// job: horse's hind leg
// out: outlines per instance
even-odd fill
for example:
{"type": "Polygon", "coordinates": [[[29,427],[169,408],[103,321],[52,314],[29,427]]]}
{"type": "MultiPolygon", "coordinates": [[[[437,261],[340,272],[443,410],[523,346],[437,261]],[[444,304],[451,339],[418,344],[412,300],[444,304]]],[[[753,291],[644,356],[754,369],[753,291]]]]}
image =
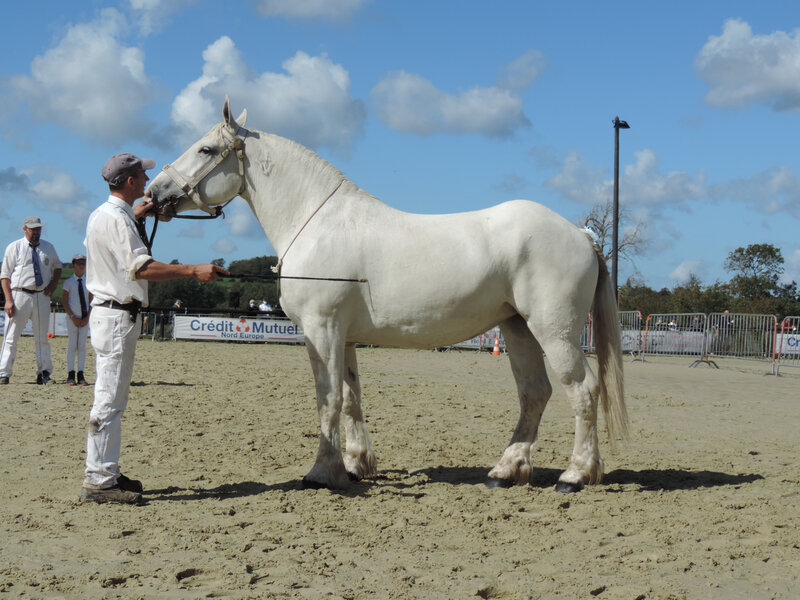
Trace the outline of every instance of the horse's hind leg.
{"type": "Polygon", "coordinates": [[[575,416],[575,434],[573,450],[569,466],[560,476],[556,489],[561,492],[577,492],[586,484],[600,483],[603,475],[603,463],[599,453],[597,426],[597,404],[599,396],[599,383],[591,369],[580,347],[562,339],[542,340],[548,361],[564,386],[575,416]]]}
{"type": "Polygon", "coordinates": [[[529,482],[532,467],[531,452],[537,437],[541,416],[553,390],[547,376],[541,347],[530,331],[524,319],[518,315],[500,324],[508,351],[512,372],[516,381],[520,404],[520,417],[512,438],[502,457],[495,467],[490,471],[487,485],[491,487],[506,487],[516,484],[524,485],[529,482]]]}
{"type": "Polygon", "coordinates": [[[376,473],[377,468],[374,450],[370,441],[364,420],[361,405],[361,392],[355,348],[355,344],[346,344],[343,380],[343,397],[342,414],[344,418],[345,434],[345,450],[343,458],[346,470],[351,480],[357,480],[376,473]]]}

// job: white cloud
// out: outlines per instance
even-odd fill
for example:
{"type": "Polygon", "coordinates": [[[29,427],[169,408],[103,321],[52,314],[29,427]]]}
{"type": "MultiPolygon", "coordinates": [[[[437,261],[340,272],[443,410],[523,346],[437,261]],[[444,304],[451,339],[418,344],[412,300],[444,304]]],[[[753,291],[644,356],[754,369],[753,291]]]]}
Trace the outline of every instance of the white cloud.
{"type": "Polygon", "coordinates": [[[177,237],[189,238],[194,239],[198,239],[203,238],[205,234],[205,230],[203,226],[198,224],[192,226],[184,227],[178,232],[177,237]]]}
{"type": "Polygon", "coordinates": [[[683,283],[687,281],[691,275],[699,276],[703,270],[703,264],[701,261],[693,260],[686,260],[681,263],[669,274],[669,278],[676,282],[683,283]]]}
{"type": "Polygon", "coordinates": [[[277,16],[292,19],[318,19],[338,21],[347,20],[366,3],[366,0],[257,0],[257,9],[263,15],[269,17],[277,16]]]}
{"type": "Polygon", "coordinates": [[[586,163],[577,151],[570,151],[565,158],[560,172],[545,182],[547,185],[555,189],[566,198],[574,202],[592,206],[600,203],[604,203],[611,197],[612,191],[611,183],[604,181],[604,169],[586,163]]]}
{"type": "Polygon", "coordinates": [[[530,51],[505,67],[495,87],[476,87],[454,94],[440,90],[430,81],[419,75],[402,71],[388,73],[371,91],[371,98],[379,119],[389,127],[393,129],[425,136],[440,132],[454,134],[478,133],[491,137],[508,137],[518,129],[529,126],[530,122],[524,113],[521,92],[529,86],[544,66],[544,56],[537,51],[530,51]]]}
{"type": "Polygon", "coordinates": [[[788,283],[793,281],[800,282],[800,249],[797,248],[792,251],[792,253],[785,257],[784,270],[781,278],[781,282],[788,283]]]}
{"type": "Polygon", "coordinates": [[[211,246],[212,249],[219,253],[224,254],[234,252],[237,248],[236,244],[228,238],[224,237],[216,240],[211,246]]]}
{"type": "Polygon", "coordinates": [[[762,172],[746,179],[733,180],[725,183],[712,186],[711,191],[712,198],[721,199],[725,198],[750,205],[757,210],[766,214],[787,213],[800,219],[800,179],[794,171],[788,167],[780,166],[762,172]]]}
{"type": "Polygon", "coordinates": [[[83,137],[110,144],[116,144],[126,139],[145,139],[153,129],[153,125],[144,121],[140,115],[143,108],[153,97],[153,85],[145,72],[143,52],[139,48],[123,46],[119,38],[128,26],[122,14],[114,9],[104,9],[95,21],[71,26],[58,44],[32,61],[30,75],[13,76],[9,80],[10,87],[17,100],[26,102],[36,120],[57,124],[83,137]]]}
{"type": "Polygon", "coordinates": [[[657,156],[652,150],[647,149],[635,152],[636,164],[626,166],[620,182],[620,194],[622,198],[623,182],[625,187],[624,197],[630,204],[658,207],[670,205],[685,207],[689,201],[701,198],[707,194],[707,190],[705,173],[701,171],[693,177],[687,173],[675,171],[664,174],[659,173],[657,156]]]}
{"type": "MultiPolygon", "coordinates": [[[[704,197],[708,192],[705,180],[705,174],[701,172],[694,176],[681,172],[660,173],[656,154],[650,149],[635,152],[636,162],[625,167],[620,175],[619,193],[621,202],[625,202],[628,206],[657,212],[667,206],[685,207],[689,201],[704,197]]],[[[591,205],[605,202],[613,196],[613,180],[604,178],[605,170],[586,163],[577,152],[570,152],[564,160],[561,172],[549,179],[546,183],[574,202],[591,205]]]]}
{"type": "Polygon", "coordinates": [[[350,74],[340,65],[333,63],[325,54],[314,57],[300,51],[282,63],[286,74],[260,73],[249,67],[231,39],[224,35],[203,52],[204,63],[202,75],[184,88],[173,103],[172,120],[182,131],[181,137],[185,143],[192,142],[221,119],[220,112],[226,93],[230,96],[235,112],[242,106],[248,109],[248,124],[260,130],[281,135],[313,148],[324,147],[341,150],[347,150],[355,138],[361,134],[366,114],[363,102],[350,96],[350,74]]]}
{"type": "Polygon", "coordinates": [[[698,74],[710,87],[705,100],[713,106],[729,108],[741,108],[754,103],[766,104],[776,110],[800,110],[800,79],[797,75],[800,62],[800,30],[796,29],[790,33],[778,31],[768,35],[754,35],[749,24],[739,19],[730,19],[725,22],[721,36],[711,36],[695,59],[695,68],[698,74]]]}
{"type": "Polygon", "coordinates": [[[543,53],[537,50],[530,50],[504,67],[496,82],[497,87],[514,91],[521,91],[529,87],[544,69],[546,66],[546,59],[543,53]]]}
{"type": "Polygon", "coordinates": [[[169,17],[173,14],[194,3],[197,0],[128,0],[134,16],[138,22],[139,27],[143,35],[147,35],[159,31],[168,24],[169,17]]]}
{"type": "Polygon", "coordinates": [[[69,174],[44,166],[18,170],[10,167],[0,172],[0,206],[22,201],[27,205],[36,207],[46,212],[61,214],[78,229],[84,226],[92,209],[87,199],[90,195],[69,174]]]}

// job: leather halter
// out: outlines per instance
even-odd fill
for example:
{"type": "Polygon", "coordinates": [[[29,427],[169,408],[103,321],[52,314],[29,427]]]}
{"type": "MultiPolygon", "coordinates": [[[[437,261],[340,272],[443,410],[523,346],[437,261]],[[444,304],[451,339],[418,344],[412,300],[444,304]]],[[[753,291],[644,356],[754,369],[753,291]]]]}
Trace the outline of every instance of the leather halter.
{"type": "MultiPolygon", "coordinates": [[[[193,200],[197,207],[210,215],[209,217],[193,217],[197,218],[215,218],[222,215],[222,209],[238,195],[242,194],[246,188],[246,180],[244,171],[245,141],[249,133],[247,129],[240,126],[233,137],[228,133],[227,128],[222,128],[221,133],[228,143],[225,149],[220,152],[210,161],[206,164],[192,177],[186,178],[170,164],[165,164],[161,170],[181,189],[185,195],[193,200]],[[240,186],[236,194],[229,200],[222,205],[212,206],[207,205],[200,197],[197,188],[214,169],[228,157],[231,152],[235,152],[238,162],[238,169],[241,180],[240,186]]],[[[175,215],[175,218],[192,218],[175,215]]]]}

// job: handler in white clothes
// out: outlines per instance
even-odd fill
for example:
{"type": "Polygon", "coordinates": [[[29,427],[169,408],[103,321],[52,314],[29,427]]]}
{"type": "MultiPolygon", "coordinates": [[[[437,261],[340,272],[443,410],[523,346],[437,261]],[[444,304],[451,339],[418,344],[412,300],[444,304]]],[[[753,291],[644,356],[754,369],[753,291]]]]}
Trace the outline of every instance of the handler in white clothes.
{"type": "Polygon", "coordinates": [[[5,252],[0,273],[0,280],[5,298],[6,325],[0,353],[0,384],[8,384],[12,371],[19,337],[28,320],[32,321],[35,343],[37,383],[47,384],[53,371],[48,334],[50,311],[50,296],[57,286],[60,278],[62,267],[54,246],[41,238],[42,223],[39,217],[31,216],[24,220],[23,227],[24,237],[8,245],[5,252]]]}
{"type": "Polygon", "coordinates": [[[72,259],[73,276],[67,279],[62,285],[62,301],[68,318],[67,323],[68,340],[67,351],[67,361],[68,375],[66,384],[71,386],[75,385],[88,386],[84,374],[87,335],[89,331],[89,315],[92,296],[86,289],[85,277],[86,263],[86,257],[82,254],[75,254],[72,259]]]}
{"type": "Polygon", "coordinates": [[[202,282],[212,281],[229,272],[212,264],[194,265],[166,264],[153,260],[137,229],[137,220],[144,218],[153,207],[148,197],[134,207],[134,202],[143,196],[145,184],[149,179],[145,171],[154,167],[154,161],[125,153],[112,156],[103,167],[102,176],[108,182],[110,193],[108,200],[91,214],[88,222],[85,243],[87,251],[87,288],[94,296],[90,318],[91,342],[96,354],[96,377],[93,406],[90,410],[85,473],[81,496],[84,501],[141,504],[143,487],[141,482],[127,478],[120,473],[121,419],[127,404],[137,339],[140,330],[139,309],[148,305],[148,282],[177,278],[194,278],[202,282]]]}

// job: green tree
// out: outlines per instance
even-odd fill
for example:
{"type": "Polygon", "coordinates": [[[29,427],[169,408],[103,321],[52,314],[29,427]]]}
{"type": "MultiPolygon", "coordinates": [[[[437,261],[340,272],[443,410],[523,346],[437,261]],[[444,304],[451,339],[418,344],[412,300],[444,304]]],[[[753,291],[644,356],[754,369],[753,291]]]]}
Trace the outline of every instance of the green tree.
{"type": "Polygon", "coordinates": [[[777,290],[780,276],[784,270],[783,266],[784,260],[779,249],[770,244],[752,244],[745,247],[740,247],[730,253],[724,263],[724,268],[734,274],[730,283],[731,291],[736,297],[751,300],[772,296],[773,292],[777,290]]]}

